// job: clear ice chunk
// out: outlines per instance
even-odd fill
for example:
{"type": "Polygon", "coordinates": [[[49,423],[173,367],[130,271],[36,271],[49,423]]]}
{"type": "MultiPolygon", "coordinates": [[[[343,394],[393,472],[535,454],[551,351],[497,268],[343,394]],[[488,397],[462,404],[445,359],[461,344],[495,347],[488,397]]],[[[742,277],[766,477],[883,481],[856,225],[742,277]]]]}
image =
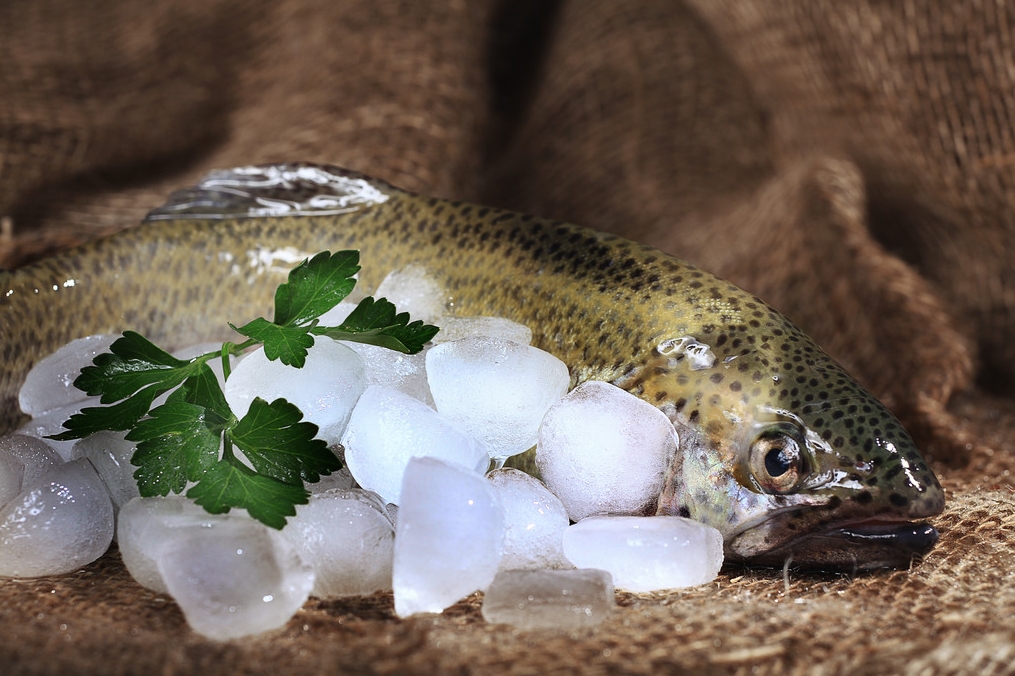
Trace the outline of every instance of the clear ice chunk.
{"type": "Polygon", "coordinates": [[[459,466],[434,458],[413,458],[406,469],[397,521],[393,570],[393,583],[396,614],[401,617],[423,612],[438,613],[473,591],[486,589],[498,570],[504,527],[504,515],[493,489],[484,477],[459,466]]]}
{"type": "Polygon", "coordinates": [[[356,402],[366,385],[363,361],[355,352],[339,342],[319,335],[309,350],[304,368],[300,369],[267,359],[262,348],[253,351],[238,362],[224,388],[225,397],[234,413],[241,417],[245,414],[254,398],[259,397],[269,402],[281,397],[298,407],[304,414],[304,419],[319,426],[318,437],[332,445],[338,442],[356,402]]]}
{"type": "Polygon", "coordinates": [[[487,622],[508,624],[522,630],[555,628],[567,630],[593,626],[605,620],[615,604],[613,582],[609,573],[601,570],[583,569],[579,570],[502,570],[486,590],[481,613],[487,622]]]}
{"type": "Polygon", "coordinates": [[[638,515],[652,509],[661,492],[665,472],[676,450],[677,437],[673,425],[661,411],[624,390],[605,382],[592,381],[581,384],[548,411],[541,425],[536,453],[536,464],[548,489],[560,498],[572,520],[576,521],[595,514],[638,515]]]}
{"type": "Polygon", "coordinates": [[[487,476],[504,510],[506,528],[500,565],[500,570],[517,569],[560,568],[569,565],[564,558],[562,546],[563,535],[570,523],[562,502],[555,496],[537,479],[513,468],[502,468],[490,472],[487,476]]]}
{"type": "Polygon", "coordinates": [[[403,474],[411,458],[425,456],[442,458],[476,471],[485,471],[489,462],[487,451],[477,440],[459,429],[423,403],[396,389],[380,386],[371,386],[366,389],[353,412],[341,443],[345,450],[345,460],[357,483],[363,488],[376,492],[387,502],[400,504],[403,474]]]}
{"type": "Polygon", "coordinates": [[[176,495],[167,497],[136,498],[123,505],[118,513],[117,532],[118,545],[124,564],[131,575],[140,585],[160,593],[169,593],[157,566],[156,561],[165,541],[167,533],[174,528],[207,524],[210,528],[214,522],[238,518],[232,514],[211,515],[191,500],[176,495]]]}
{"type": "Polygon", "coordinates": [[[180,607],[188,623],[195,632],[216,640],[227,640],[264,632],[284,626],[307,599],[314,584],[314,573],[300,559],[291,543],[278,533],[251,519],[236,519],[215,523],[211,527],[195,526],[174,529],[167,533],[165,545],[156,561],[158,569],[170,594],[180,607]]]}
{"type": "Polygon", "coordinates": [[[66,344],[34,365],[27,375],[19,394],[19,403],[22,411],[30,415],[35,416],[50,410],[63,407],[86,398],[85,393],[73,386],[73,382],[80,374],[81,368],[91,365],[95,356],[108,350],[110,345],[120,336],[114,335],[97,334],[74,340],[66,344]]]}
{"type": "Polygon", "coordinates": [[[384,503],[374,494],[358,489],[348,490],[333,490],[312,494],[308,504],[297,506],[297,515],[289,520],[281,533],[291,541],[300,557],[314,569],[316,580],[311,594],[321,598],[328,598],[369,594],[379,590],[391,590],[394,528],[387,515],[384,503]]]}
{"type": "Polygon", "coordinates": [[[506,339],[522,345],[530,345],[532,338],[532,332],[530,328],[524,325],[502,317],[490,316],[445,316],[436,320],[440,330],[433,340],[434,344],[454,341],[469,337],[485,336],[506,339]]]}
{"type": "Polygon", "coordinates": [[[686,518],[672,516],[622,517],[590,517],[570,526],[565,533],[563,544],[565,557],[577,567],[607,570],[612,576],[616,588],[636,592],[695,586],[713,581],[723,564],[723,539],[718,530],[686,518]]]}
{"type": "Polygon", "coordinates": [[[73,448],[73,458],[87,458],[97,471],[111,498],[115,512],[132,499],[141,495],[133,475],[137,468],[131,464],[131,458],[136,448],[136,443],[124,440],[125,433],[104,431],[89,436],[77,442],[73,448]]]}
{"type": "Polygon", "coordinates": [[[181,608],[189,625],[198,633],[217,640],[226,640],[270,630],[284,625],[307,599],[314,583],[314,571],[299,558],[291,542],[280,533],[253,520],[242,509],[213,516],[191,501],[181,497],[133,499],[121,509],[118,530],[119,547],[128,571],[143,586],[172,596],[181,608]]]}
{"type": "Polygon", "coordinates": [[[34,437],[18,434],[11,434],[0,437],[0,509],[27,487],[35,483],[50,469],[64,462],[62,458],[46,443],[34,437]]]}
{"type": "Polygon", "coordinates": [[[569,374],[566,365],[551,354],[528,345],[522,345],[501,338],[473,337],[434,346],[427,354],[426,363],[429,385],[438,411],[484,443],[489,448],[491,457],[501,462],[505,458],[525,451],[536,443],[538,427],[546,411],[566,393],[569,383],[569,374]]]}
{"type": "Polygon", "coordinates": [[[52,467],[0,509],[0,577],[34,577],[68,573],[99,558],[109,546],[113,533],[113,515],[111,502],[96,472],[86,460],[77,460],[52,467]]]}
{"type": "Polygon", "coordinates": [[[432,407],[433,402],[426,376],[425,364],[426,348],[417,354],[409,355],[379,346],[343,341],[343,344],[359,354],[364,363],[367,385],[381,385],[397,389],[432,407]]]}
{"type": "Polygon", "coordinates": [[[417,264],[410,264],[403,269],[390,272],[380,283],[374,294],[374,298],[385,298],[394,304],[398,312],[408,312],[412,321],[419,320],[430,322],[441,316],[445,312],[449,300],[447,292],[443,287],[425,267],[417,264]]]}

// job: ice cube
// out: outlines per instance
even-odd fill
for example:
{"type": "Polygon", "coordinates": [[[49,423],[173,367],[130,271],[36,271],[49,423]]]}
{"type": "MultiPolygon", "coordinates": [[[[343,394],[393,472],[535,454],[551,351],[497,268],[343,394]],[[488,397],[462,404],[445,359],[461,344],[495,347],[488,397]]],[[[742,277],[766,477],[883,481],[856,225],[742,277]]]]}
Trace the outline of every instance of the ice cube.
{"type": "Polygon", "coordinates": [[[140,496],[136,480],[133,475],[137,468],[130,462],[137,445],[124,439],[125,433],[104,431],[89,436],[77,442],[73,448],[73,458],[87,458],[96,469],[112,500],[115,514],[125,504],[132,499],[140,496]]]}
{"type": "Polygon", "coordinates": [[[535,444],[539,425],[546,411],[566,393],[569,382],[568,368],[556,357],[539,349],[500,338],[474,337],[437,345],[428,352],[426,362],[429,385],[438,411],[487,445],[492,458],[502,462],[504,458],[523,452],[535,444]]]}
{"type": "Polygon", "coordinates": [[[174,528],[206,523],[210,528],[213,522],[238,518],[235,514],[211,515],[191,500],[175,495],[167,497],[135,498],[122,506],[118,514],[117,533],[118,546],[124,563],[131,576],[141,585],[160,593],[169,592],[157,568],[156,560],[165,542],[168,531],[174,528]]]}
{"type": "Polygon", "coordinates": [[[10,434],[0,438],[0,508],[19,494],[27,487],[35,483],[50,469],[64,462],[62,458],[46,443],[36,438],[19,434],[10,434]]]}
{"type": "Polygon", "coordinates": [[[571,519],[576,521],[595,514],[638,515],[652,510],[662,489],[664,474],[676,450],[677,437],[672,424],[662,412],[637,397],[608,383],[592,381],[583,383],[549,410],[540,429],[536,455],[536,464],[548,489],[561,499],[571,519]]]}
{"type": "Polygon", "coordinates": [[[367,384],[388,386],[402,391],[416,399],[432,406],[433,402],[427,381],[425,366],[426,350],[413,355],[409,355],[379,346],[343,341],[345,345],[359,354],[364,363],[367,384]]]}
{"type": "Polygon", "coordinates": [[[723,538],[716,529],[683,517],[655,516],[651,517],[590,517],[570,526],[565,533],[563,544],[565,556],[578,568],[594,568],[609,571],[617,588],[637,592],[693,586],[708,583],[716,577],[723,563],[723,538]]]}
{"type": "Polygon", "coordinates": [[[77,339],[66,344],[34,365],[27,375],[19,394],[19,403],[22,411],[30,415],[35,416],[50,410],[62,407],[85,398],[85,393],[73,386],[73,382],[80,374],[81,368],[91,365],[94,357],[100,353],[108,351],[109,347],[119,336],[100,334],[77,339]]]}
{"type": "Polygon", "coordinates": [[[300,559],[291,543],[278,532],[247,517],[226,520],[169,529],[155,564],[170,594],[180,607],[188,623],[195,632],[216,640],[227,640],[264,632],[283,626],[307,600],[314,583],[314,572],[300,559]]]}
{"type": "Polygon", "coordinates": [[[454,462],[476,471],[485,471],[489,461],[486,449],[477,441],[421,402],[398,390],[381,386],[369,386],[360,398],[341,441],[345,451],[345,461],[360,487],[378,493],[385,501],[400,504],[403,473],[411,458],[423,456],[437,457],[454,462]]]}
{"type": "Polygon", "coordinates": [[[583,569],[579,570],[504,570],[499,573],[486,591],[482,607],[482,615],[487,622],[509,624],[523,630],[552,628],[575,629],[596,625],[605,619],[615,605],[613,583],[609,573],[601,570],[583,569]]]}
{"type": "Polygon", "coordinates": [[[417,264],[411,264],[400,270],[392,271],[380,283],[374,295],[375,298],[385,298],[394,304],[398,312],[408,312],[412,321],[419,320],[430,322],[445,313],[449,300],[448,293],[443,287],[425,267],[417,264]]]}
{"type": "Polygon", "coordinates": [[[487,476],[504,510],[506,528],[500,569],[522,569],[557,568],[568,565],[563,555],[562,543],[563,535],[569,524],[568,516],[560,500],[546,489],[540,481],[516,469],[503,468],[490,472],[487,476]]]}
{"type": "Polygon", "coordinates": [[[353,490],[331,490],[311,495],[309,503],[297,506],[297,515],[289,520],[281,533],[291,541],[300,557],[314,569],[316,579],[312,593],[322,598],[369,594],[379,590],[391,590],[394,528],[386,513],[384,504],[375,494],[353,488],[353,490]]]}
{"type": "Polygon", "coordinates": [[[433,340],[434,344],[454,341],[468,337],[485,336],[506,339],[522,345],[530,345],[532,338],[532,331],[526,326],[502,317],[488,316],[445,316],[438,319],[435,324],[441,329],[433,340]]]}
{"type": "Polygon", "coordinates": [[[224,388],[225,397],[234,413],[241,417],[245,414],[254,398],[259,397],[269,402],[281,397],[298,407],[304,414],[304,419],[319,426],[318,437],[331,445],[338,442],[355,404],[366,385],[362,360],[353,350],[330,338],[318,336],[308,353],[305,366],[301,369],[284,365],[279,361],[269,361],[264,354],[263,347],[252,352],[238,362],[224,388]]]}
{"type": "Polygon", "coordinates": [[[403,617],[422,612],[439,612],[473,591],[486,589],[498,570],[504,527],[503,511],[489,483],[482,476],[456,465],[434,458],[413,458],[406,469],[396,531],[393,571],[393,583],[396,615],[403,617]]]}
{"type": "Polygon", "coordinates": [[[112,505],[98,475],[86,460],[78,460],[54,466],[0,509],[0,577],[34,577],[68,573],[95,560],[105,552],[112,540],[113,530],[112,505]]]}
{"type": "Polygon", "coordinates": [[[175,496],[166,498],[137,498],[124,505],[120,512],[118,535],[120,551],[128,571],[143,586],[172,596],[180,606],[190,626],[197,632],[215,639],[223,640],[266,631],[283,625],[308,597],[314,583],[313,569],[301,561],[292,544],[282,534],[251,519],[244,510],[235,509],[226,514],[211,515],[188,499],[175,496]]]}
{"type": "Polygon", "coordinates": [[[37,415],[25,423],[18,429],[17,433],[37,438],[48,444],[65,462],[73,458],[73,447],[77,440],[62,441],[46,438],[52,435],[58,434],[66,431],[63,424],[66,420],[86,407],[100,406],[99,397],[89,397],[58,408],[52,409],[37,415]]]}

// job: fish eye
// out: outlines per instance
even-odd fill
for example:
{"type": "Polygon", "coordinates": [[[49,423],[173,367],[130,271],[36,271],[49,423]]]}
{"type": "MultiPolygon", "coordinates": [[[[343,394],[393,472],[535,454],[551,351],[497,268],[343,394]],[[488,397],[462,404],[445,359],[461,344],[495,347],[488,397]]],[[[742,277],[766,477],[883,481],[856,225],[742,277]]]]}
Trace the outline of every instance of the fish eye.
{"type": "Polygon", "coordinates": [[[804,474],[804,466],[805,460],[803,452],[804,445],[799,432],[795,427],[785,424],[779,424],[768,428],[760,433],[751,444],[749,458],[751,473],[764,492],[777,493],[784,493],[793,489],[804,474]]]}

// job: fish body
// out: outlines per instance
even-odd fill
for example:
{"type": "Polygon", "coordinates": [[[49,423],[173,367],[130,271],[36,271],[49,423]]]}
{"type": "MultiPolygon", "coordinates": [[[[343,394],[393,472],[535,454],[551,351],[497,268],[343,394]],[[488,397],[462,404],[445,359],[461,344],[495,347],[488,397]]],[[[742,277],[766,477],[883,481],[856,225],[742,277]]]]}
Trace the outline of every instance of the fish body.
{"type": "Polygon", "coordinates": [[[941,486],[896,418],[794,325],[758,298],[685,262],[643,245],[580,227],[497,209],[411,194],[356,173],[327,166],[289,164],[215,171],[194,188],[176,193],[139,227],[19,270],[0,273],[0,432],[13,426],[17,416],[16,393],[30,365],[60,345],[80,335],[134,329],[169,347],[227,335],[225,321],[267,313],[276,287],[295,263],[321,250],[359,249],[365,288],[375,288],[384,273],[413,264],[425,266],[447,291],[447,314],[505,316],[533,328],[534,344],[565,361],[575,381],[602,380],[617,384],[663,410],[677,428],[680,448],[667,472],[656,512],[688,516],[717,528],[723,535],[728,559],[749,563],[855,569],[905,565],[935,544],[937,532],[919,520],[942,512],[944,498],[941,486]]]}

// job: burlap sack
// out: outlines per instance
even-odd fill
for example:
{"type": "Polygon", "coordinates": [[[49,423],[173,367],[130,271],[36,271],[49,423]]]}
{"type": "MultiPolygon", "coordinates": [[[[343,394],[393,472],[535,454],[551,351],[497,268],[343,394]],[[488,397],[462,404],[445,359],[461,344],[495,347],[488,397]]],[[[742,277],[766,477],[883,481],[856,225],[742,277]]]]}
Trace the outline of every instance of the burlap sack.
{"type": "Polygon", "coordinates": [[[53,249],[133,224],[168,192],[213,167],[295,158],[344,164],[409,188],[532,211],[642,239],[702,265],[761,295],[794,319],[888,402],[922,442],[950,493],[938,548],[909,570],[852,577],[730,569],[712,586],[663,594],[618,594],[620,607],[600,628],[579,632],[520,632],[481,621],[478,594],[438,616],[397,620],[388,595],[307,604],[285,628],[266,636],[217,645],[190,633],[173,601],[141,589],[126,575],[115,551],[72,576],[0,583],[0,673],[187,674],[216,669],[237,673],[823,673],[1015,674],[1015,497],[1012,493],[1015,445],[1011,330],[1015,321],[1011,160],[1014,3],[762,1],[388,2],[165,0],[155,3],[14,0],[0,5],[0,217],[0,265],[15,265],[53,249]]]}

